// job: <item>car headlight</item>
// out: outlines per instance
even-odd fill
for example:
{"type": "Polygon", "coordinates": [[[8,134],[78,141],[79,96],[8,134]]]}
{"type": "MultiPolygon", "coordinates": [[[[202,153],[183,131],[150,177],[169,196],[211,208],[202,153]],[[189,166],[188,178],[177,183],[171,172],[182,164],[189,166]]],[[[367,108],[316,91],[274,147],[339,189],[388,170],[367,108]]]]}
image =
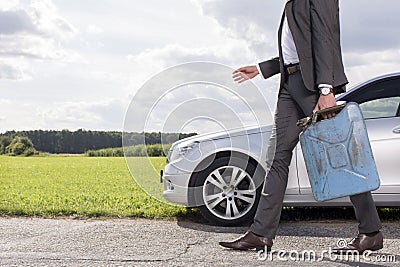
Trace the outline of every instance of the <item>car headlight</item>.
{"type": "Polygon", "coordinates": [[[200,142],[196,141],[192,143],[186,144],[183,146],[178,146],[178,151],[181,156],[183,156],[189,152],[193,149],[197,147],[198,147],[199,143],[200,142]]]}
{"type": "Polygon", "coordinates": [[[181,144],[171,149],[170,153],[168,153],[168,162],[171,162],[178,159],[178,158],[183,157],[192,151],[199,146],[199,142],[197,141],[194,142],[181,144]]]}

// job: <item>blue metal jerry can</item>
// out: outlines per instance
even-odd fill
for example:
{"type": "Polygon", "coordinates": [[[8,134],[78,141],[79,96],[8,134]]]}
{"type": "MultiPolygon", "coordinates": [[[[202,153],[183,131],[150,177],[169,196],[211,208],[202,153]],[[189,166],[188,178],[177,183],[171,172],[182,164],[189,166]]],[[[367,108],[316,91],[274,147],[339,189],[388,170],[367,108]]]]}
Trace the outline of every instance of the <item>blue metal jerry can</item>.
{"type": "Polygon", "coordinates": [[[347,103],[339,113],[335,117],[317,122],[315,118],[300,135],[300,141],[308,174],[314,197],[318,201],[324,201],[336,198],[353,195],[369,191],[376,190],[380,185],[379,177],[370,144],[364,120],[360,109],[357,103],[347,103]]]}

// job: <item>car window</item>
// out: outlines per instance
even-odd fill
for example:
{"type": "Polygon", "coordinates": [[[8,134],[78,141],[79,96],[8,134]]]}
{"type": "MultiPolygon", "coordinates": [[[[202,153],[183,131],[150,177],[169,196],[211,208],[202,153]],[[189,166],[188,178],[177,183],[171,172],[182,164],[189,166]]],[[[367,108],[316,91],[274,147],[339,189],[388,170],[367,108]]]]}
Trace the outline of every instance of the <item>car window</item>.
{"type": "Polygon", "coordinates": [[[355,102],[359,104],[365,119],[384,118],[400,116],[400,77],[393,77],[379,81],[376,81],[366,85],[358,89],[352,93],[340,99],[349,102],[355,102]]]}
{"type": "Polygon", "coordinates": [[[399,108],[400,102],[400,97],[389,97],[391,98],[387,98],[377,99],[365,102],[360,104],[360,108],[362,112],[365,119],[382,118],[395,117],[397,114],[399,108]]]}

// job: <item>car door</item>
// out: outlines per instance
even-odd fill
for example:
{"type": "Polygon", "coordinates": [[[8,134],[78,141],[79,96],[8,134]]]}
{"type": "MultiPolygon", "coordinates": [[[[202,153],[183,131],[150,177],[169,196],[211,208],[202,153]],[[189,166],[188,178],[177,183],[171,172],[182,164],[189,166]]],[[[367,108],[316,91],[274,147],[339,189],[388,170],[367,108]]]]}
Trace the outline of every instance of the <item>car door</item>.
{"type": "MultiPolygon", "coordinates": [[[[390,77],[369,83],[349,92],[338,99],[348,102],[358,102],[365,120],[371,145],[381,182],[380,188],[373,193],[380,196],[376,199],[386,205],[395,205],[392,200],[397,199],[400,194],[400,180],[397,175],[400,171],[400,159],[399,155],[400,147],[400,77],[390,77]],[[394,194],[398,195],[394,198],[394,194]]],[[[311,189],[300,148],[298,147],[296,152],[300,189],[301,194],[311,194],[311,189]]]]}

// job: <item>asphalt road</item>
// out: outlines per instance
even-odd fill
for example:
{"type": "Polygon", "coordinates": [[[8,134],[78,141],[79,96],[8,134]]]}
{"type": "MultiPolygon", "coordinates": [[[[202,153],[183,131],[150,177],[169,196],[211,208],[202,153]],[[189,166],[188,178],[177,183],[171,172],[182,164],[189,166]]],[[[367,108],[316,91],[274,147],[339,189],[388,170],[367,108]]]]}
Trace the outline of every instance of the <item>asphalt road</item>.
{"type": "Polygon", "coordinates": [[[342,238],[351,239],[356,231],[356,223],[347,221],[305,222],[286,222],[282,223],[273,248],[274,253],[266,257],[254,251],[230,251],[219,246],[218,241],[236,238],[246,231],[247,227],[228,228],[205,225],[190,221],[171,221],[138,219],[126,220],[94,220],[7,218],[0,218],[0,266],[7,266],[400,266],[400,222],[384,223],[385,246],[383,250],[359,258],[336,258],[329,254],[329,248],[334,246],[342,238]],[[311,262],[309,256],[300,257],[306,251],[315,251],[315,256],[311,262]]]}

